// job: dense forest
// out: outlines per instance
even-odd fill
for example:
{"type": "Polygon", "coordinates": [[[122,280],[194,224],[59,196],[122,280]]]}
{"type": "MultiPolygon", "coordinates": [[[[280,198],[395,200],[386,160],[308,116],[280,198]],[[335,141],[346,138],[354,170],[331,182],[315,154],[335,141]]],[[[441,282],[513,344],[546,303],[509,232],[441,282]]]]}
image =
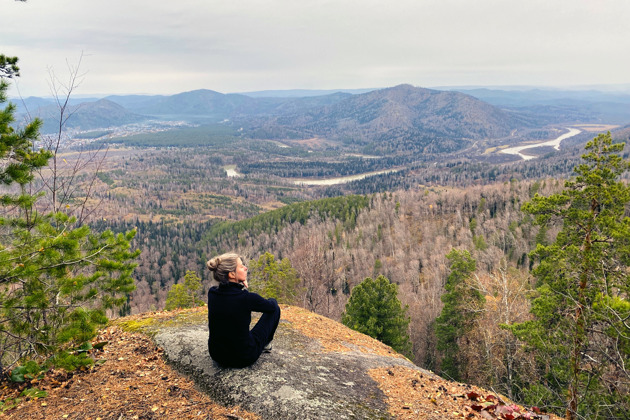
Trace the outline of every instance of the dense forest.
{"type": "Polygon", "coordinates": [[[349,196],[291,205],[238,222],[175,223],[131,222],[124,223],[117,221],[101,222],[121,231],[135,225],[138,231],[134,244],[143,250],[137,271],[139,289],[133,295],[132,312],[140,312],[163,306],[166,290],[188,270],[196,270],[201,276],[205,259],[219,253],[235,250],[253,259],[266,251],[291,261],[306,288],[302,304],[315,311],[339,320],[350,289],[368,275],[383,274],[401,286],[405,302],[411,309],[416,361],[426,360],[431,350],[428,328],[441,309],[440,298],[447,271],[445,256],[452,247],[468,249],[475,255],[483,272],[492,273],[504,262],[526,272],[529,268],[528,252],[536,242],[537,230],[520,211],[520,205],[538,191],[548,191],[558,187],[558,180],[541,182],[511,182],[465,189],[425,188],[353,197],[349,196]]]}
{"type": "MultiPolygon", "coordinates": [[[[222,189],[224,199],[210,206],[213,217],[199,218],[199,202],[179,200],[182,185],[200,199],[204,194],[203,176],[213,165],[203,166],[203,152],[180,164],[182,178],[178,180],[179,169],[164,175],[164,184],[148,182],[138,188],[155,191],[156,197],[171,198],[160,203],[176,202],[186,212],[158,218],[158,208],[151,209],[149,218],[135,210],[125,217],[98,221],[98,226],[120,231],[138,228],[133,245],[143,250],[135,273],[137,289],[130,295],[124,314],[164,308],[167,293],[190,269],[203,279],[202,299],[211,283],[203,264],[211,256],[232,250],[244,255],[251,265],[267,252],[289,262],[299,278],[294,303],[336,320],[340,320],[353,288],[366,278],[382,275],[398,286],[400,299],[407,309],[414,362],[449,377],[494,388],[513,398],[531,403],[541,394],[532,394],[530,382],[538,380],[537,363],[526,344],[498,324],[517,325],[530,321],[531,299],[539,285],[532,272],[540,263],[531,252],[539,245],[548,246],[560,233],[562,225],[537,226],[533,216],[521,208],[536,197],[559,193],[579,163],[579,145],[534,161],[499,165],[454,158],[442,164],[420,164],[401,173],[380,175],[347,184],[316,188],[297,187],[278,179],[275,187],[249,176],[239,179],[225,177],[220,166],[214,166],[214,174],[222,181],[211,184],[222,189]],[[449,371],[437,323],[443,315],[445,290],[453,272],[453,256],[466,251],[476,269],[467,277],[459,311],[477,314],[469,318],[457,339],[457,370],[449,371]],[[270,200],[280,201],[282,195],[299,201],[273,209],[269,207],[270,200]],[[258,203],[247,214],[243,202],[258,203]],[[192,182],[188,175],[197,172],[198,182],[192,182]],[[240,203],[238,207],[226,212],[232,202],[240,203]],[[349,195],[364,188],[365,194],[349,195]]],[[[135,164],[159,168],[155,164],[168,157],[160,151],[130,157],[135,164]]],[[[124,174],[110,183],[114,190],[126,182],[124,174]]],[[[145,205],[141,199],[131,203],[138,209],[145,205]]],[[[621,179],[628,179],[627,171],[620,173],[621,179]]],[[[169,151],[170,157],[177,156],[178,151],[169,151]]],[[[626,410],[622,404],[615,412],[626,410]]],[[[627,160],[627,150],[620,155],[627,160]]]]}
{"type": "MultiPolygon", "coordinates": [[[[224,252],[238,252],[255,270],[275,258],[292,276],[283,289],[283,300],[340,321],[355,287],[370,278],[395,285],[411,345],[404,351],[418,364],[449,378],[489,387],[517,400],[558,412],[568,403],[568,412],[611,418],[629,410],[627,315],[627,241],[630,227],[605,212],[629,214],[630,191],[627,187],[629,151],[617,144],[599,143],[590,161],[593,166],[583,165],[584,145],[597,127],[565,140],[560,151],[548,146],[528,149],[530,160],[500,152],[524,140],[555,138],[568,127],[536,127],[526,114],[499,110],[459,94],[445,94],[403,86],[360,97],[338,98],[324,107],[276,116],[258,116],[241,131],[240,121],[206,125],[190,124],[178,129],[112,137],[113,130],[100,130],[84,138],[79,148],[52,153],[44,146],[26,178],[7,174],[7,179],[30,187],[8,192],[6,215],[27,217],[4,225],[28,237],[37,225],[27,220],[32,214],[51,212],[49,218],[38,219],[47,242],[29,241],[30,248],[9,247],[20,256],[6,260],[8,269],[27,273],[40,288],[41,280],[28,255],[51,259],[65,256],[57,249],[75,249],[57,242],[83,240],[81,251],[100,253],[110,249],[112,260],[102,263],[114,276],[97,269],[100,260],[80,257],[49,266],[50,272],[60,278],[68,299],[91,298],[94,292],[83,285],[101,280],[111,293],[92,317],[99,323],[112,316],[164,309],[171,290],[180,289],[186,278],[202,278],[202,286],[192,302],[203,301],[211,282],[204,268],[206,259],[224,252]],[[585,237],[585,245],[575,246],[575,234],[599,221],[584,222],[586,215],[605,213],[604,239],[585,237]],[[327,179],[377,171],[390,171],[350,182],[327,179]],[[565,301],[573,314],[558,304],[564,289],[577,291],[565,301]],[[328,186],[304,186],[303,178],[330,181],[328,186]],[[442,107],[448,98],[448,111],[435,121],[429,115],[442,107]],[[71,264],[77,269],[72,279],[56,268],[71,264]],[[398,115],[402,103],[416,114],[413,118],[398,115]],[[577,194],[590,188],[601,195],[585,197],[577,194]],[[558,334],[541,339],[552,325],[558,334]],[[459,125],[452,122],[465,113],[469,118],[459,125]],[[580,275],[577,289],[567,279],[580,275]],[[605,160],[611,152],[620,152],[613,160],[605,160]],[[603,354],[610,358],[605,363],[595,358],[603,354]],[[120,280],[122,287],[105,283],[120,280]],[[101,240],[104,248],[92,249],[101,240]],[[478,124],[473,116],[484,115],[478,124]]],[[[210,95],[239,107],[260,106],[245,99],[210,95]]],[[[614,134],[616,140],[628,139],[627,126],[614,134]]],[[[37,121],[24,135],[36,137],[37,121]]],[[[265,291],[264,285],[251,283],[256,290],[265,291]]],[[[18,286],[6,292],[22,293],[18,286]]]]}

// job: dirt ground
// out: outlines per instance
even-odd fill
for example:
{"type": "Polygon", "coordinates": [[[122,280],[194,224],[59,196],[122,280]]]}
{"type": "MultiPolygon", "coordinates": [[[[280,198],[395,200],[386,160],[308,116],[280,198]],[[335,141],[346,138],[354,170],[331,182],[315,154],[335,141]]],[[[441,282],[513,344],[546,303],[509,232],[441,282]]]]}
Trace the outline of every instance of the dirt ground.
{"type": "MultiPolygon", "coordinates": [[[[149,338],[140,334],[128,333],[117,327],[111,327],[101,332],[96,341],[109,341],[102,351],[94,352],[93,357],[97,360],[105,360],[104,364],[96,364],[91,369],[72,373],[50,370],[42,380],[30,385],[49,392],[47,398],[24,399],[14,408],[4,412],[4,417],[10,419],[80,419],[84,420],[127,419],[149,420],[154,419],[258,419],[255,415],[238,408],[225,408],[217,405],[206,395],[196,390],[193,382],[175,372],[163,360],[161,350],[155,346],[149,338]]],[[[17,397],[23,388],[4,383],[0,392],[0,400],[17,397]]]]}
{"type": "MultiPolygon", "coordinates": [[[[72,373],[56,370],[48,371],[42,379],[26,384],[0,383],[0,400],[5,402],[5,410],[0,417],[11,419],[83,419],[87,420],[160,419],[259,419],[256,415],[237,407],[223,407],[216,404],[206,395],[196,389],[193,382],[176,372],[164,362],[161,350],[145,334],[124,332],[119,326],[112,325],[101,332],[94,342],[109,342],[104,348],[93,352],[92,357],[99,362],[89,369],[72,373]],[[45,398],[26,398],[20,395],[26,387],[35,387],[48,393],[45,398]]],[[[512,404],[503,397],[474,386],[447,381],[439,377],[409,368],[393,368],[372,369],[369,373],[387,397],[390,415],[398,419],[437,419],[456,418],[479,419],[557,419],[512,404]]],[[[348,343],[379,354],[402,357],[380,342],[351,330],[339,323],[297,307],[282,306],[283,318],[293,324],[305,335],[319,339],[324,349],[333,352],[349,351],[342,343],[348,343]]],[[[168,319],[182,312],[203,312],[206,308],[196,308],[188,311],[156,312],[133,316],[126,319],[140,320],[150,317],[168,319]]]]}

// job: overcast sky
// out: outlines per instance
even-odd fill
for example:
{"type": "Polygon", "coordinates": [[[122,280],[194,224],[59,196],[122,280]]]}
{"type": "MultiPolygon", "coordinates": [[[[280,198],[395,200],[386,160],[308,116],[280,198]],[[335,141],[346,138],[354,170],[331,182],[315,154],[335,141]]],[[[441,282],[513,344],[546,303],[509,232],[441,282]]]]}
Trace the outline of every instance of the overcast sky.
{"type": "MultiPolygon", "coordinates": [[[[477,85],[513,85],[564,86],[604,84],[630,84],[630,0],[211,0],[29,0],[25,3],[12,0],[0,0],[0,53],[19,57],[22,77],[15,83],[23,97],[49,95],[49,68],[61,79],[67,78],[66,62],[75,67],[82,55],[81,70],[85,75],[78,94],[170,94],[204,88],[225,93],[277,89],[330,89],[387,87],[405,83],[423,87],[477,85]]],[[[9,94],[17,95],[15,85],[9,94]]]]}

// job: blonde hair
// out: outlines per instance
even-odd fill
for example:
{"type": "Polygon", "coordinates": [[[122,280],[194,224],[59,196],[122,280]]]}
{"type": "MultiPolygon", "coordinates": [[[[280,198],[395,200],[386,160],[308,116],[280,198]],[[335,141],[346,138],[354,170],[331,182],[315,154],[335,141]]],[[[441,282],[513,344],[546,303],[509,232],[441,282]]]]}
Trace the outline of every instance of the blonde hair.
{"type": "Polygon", "coordinates": [[[227,284],[229,281],[228,273],[235,272],[238,264],[238,259],[243,257],[235,253],[226,253],[213,258],[207,261],[206,265],[211,272],[213,272],[213,279],[222,284],[227,284]]]}

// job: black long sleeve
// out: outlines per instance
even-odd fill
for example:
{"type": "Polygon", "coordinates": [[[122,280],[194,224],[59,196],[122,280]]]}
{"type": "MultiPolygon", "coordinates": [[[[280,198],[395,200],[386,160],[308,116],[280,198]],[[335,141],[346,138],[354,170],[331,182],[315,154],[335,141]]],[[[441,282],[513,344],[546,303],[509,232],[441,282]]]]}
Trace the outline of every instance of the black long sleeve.
{"type": "Polygon", "coordinates": [[[259,357],[263,346],[267,343],[258,343],[255,338],[250,332],[249,328],[251,321],[251,312],[274,313],[277,309],[277,303],[272,300],[265,299],[258,294],[249,292],[241,284],[233,283],[212,287],[208,293],[208,311],[210,336],[209,341],[209,349],[211,357],[223,366],[242,367],[250,365],[259,357]]]}

